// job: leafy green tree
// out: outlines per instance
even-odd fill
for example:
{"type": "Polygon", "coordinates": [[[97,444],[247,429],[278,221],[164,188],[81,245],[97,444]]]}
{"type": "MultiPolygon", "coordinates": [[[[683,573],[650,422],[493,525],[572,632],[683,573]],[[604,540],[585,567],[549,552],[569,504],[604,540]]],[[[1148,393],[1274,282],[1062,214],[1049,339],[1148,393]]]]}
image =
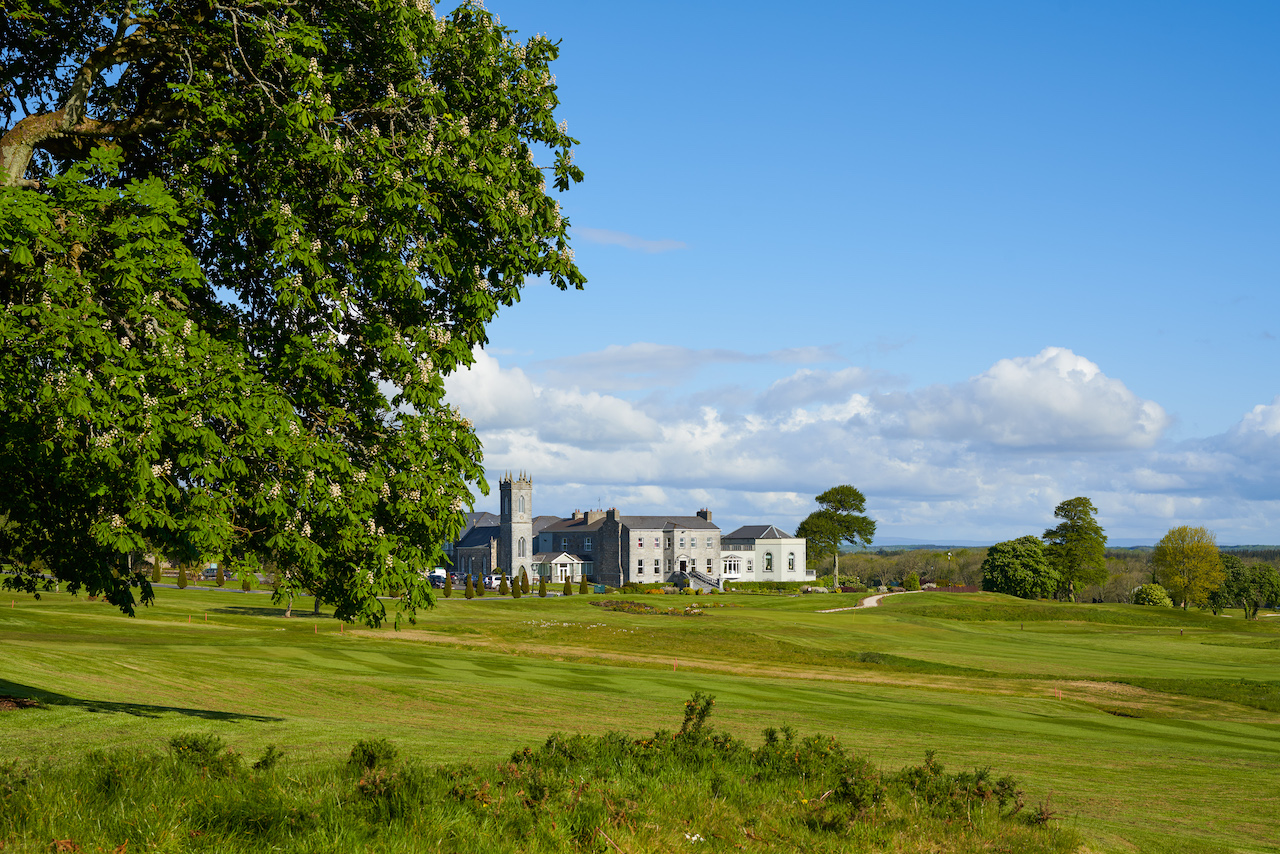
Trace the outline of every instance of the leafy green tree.
{"type": "Polygon", "coordinates": [[[1094,517],[1096,509],[1088,497],[1076,497],[1060,503],[1055,509],[1054,516],[1062,521],[1057,527],[1046,530],[1043,537],[1047,545],[1046,556],[1065,586],[1069,601],[1076,602],[1076,586],[1103,585],[1108,579],[1105,556],[1106,534],[1094,517]]]}
{"type": "Polygon", "coordinates": [[[921,589],[921,585],[919,575],[915,572],[911,572],[903,579],[903,586],[905,590],[912,591],[918,591],[921,589]]]}
{"type": "MultiPolygon", "coordinates": [[[[397,612],[410,616],[432,602],[425,573],[460,531],[473,485],[486,492],[479,444],[470,422],[443,401],[443,377],[469,363],[496,311],[515,302],[530,276],[570,289],[584,284],[567,241],[568,222],[549,194],[582,179],[565,126],[556,124],[555,43],[542,35],[522,40],[474,1],[439,19],[430,1],[163,0],[120,4],[10,0],[2,26],[0,128],[0,511],[20,525],[0,534],[0,556],[25,566],[42,557],[56,580],[103,595],[129,614],[136,604],[123,558],[150,540],[179,561],[220,554],[233,569],[260,558],[288,569],[277,577],[277,596],[313,589],[343,618],[378,625],[388,617],[379,592],[402,590],[397,612]]],[[[45,582],[32,571],[10,571],[4,585],[34,591],[45,582]]],[[[136,578],[142,603],[154,599],[148,578],[136,578]]]]}
{"type": "Polygon", "coordinates": [[[1222,553],[1220,557],[1224,575],[1222,585],[1208,594],[1206,602],[1215,615],[1228,607],[1241,607],[1246,620],[1256,620],[1261,607],[1280,605],[1280,575],[1272,566],[1265,564],[1246,566],[1237,555],[1222,553]]]}
{"type": "Polygon", "coordinates": [[[1173,603],[1166,590],[1160,585],[1156,583],[1149,583],[1140,586],[1133,591],[1132,598],[1132,603],[1136,605],[1164,607],[1173,607],[1173,603]]]}
{"type": "Polygon", "coordinates": [[[1046,558],[1043,544],[1039,538],[1028,535],[1013,540],[997,543],[990,548],[982,565],[982,587],[984,591],[998,592],[1029,599],[1052,596],[1058,588],[1061,579],[1046,558]]]}
{"type": "Polygon", "coordinates": [[[834,559],[833,582],[835,587],[839,588],[839,550],[842,543],[869,545],[874,537],[876,522],[865,515],[865,498],[861,492],[851,485],[838,485],[827,490],[815,497],[820,509],[812,513],[801,523],[796,532],[796,536],[807,540],[814,556],[820,558],[825,555],[832,555],[834,559]]]}
{"type": "Polygon", "coordinates": [[[246,570],[242,570],[241,590],[247,594],[251,589],[250,573],[246,570]]]}
{"type": "Polygon", "coordinates": [[[1184,526],[1173,527],[1157,543],[1152,554],[1151,562],[1160,582],[1185,611],[1190,604],[1207,605],[1208,595],[1223,584],[1225,573],[1213,533],[1205,527],[1184,526]]]}

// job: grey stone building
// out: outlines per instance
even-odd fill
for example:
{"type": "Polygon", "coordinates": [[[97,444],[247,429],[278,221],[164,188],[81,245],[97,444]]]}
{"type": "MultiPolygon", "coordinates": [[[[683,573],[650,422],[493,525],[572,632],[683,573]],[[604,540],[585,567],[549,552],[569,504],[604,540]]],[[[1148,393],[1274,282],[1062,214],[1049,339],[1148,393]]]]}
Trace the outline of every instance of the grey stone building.
{"type": "Polygon", "coordinates": [[[629,516],[615,509],[576,511],[569,517],[533,516],[533,488],[530,476],[505,474],[500,485],[500,514],[468,514],[468,526],[459,541],[446,549],[458,571],[480,577],[492,571],[517,578],[527,570],[533,582],[540,573],[552,581],[588,579],[602,584],[693,582],[718,587],[725,580],[761,580],[802,581],[813,576],[806,568],[805,540],[791,536],[772,525],[745,526],[724,537],[707,508],[692,516],[660,515],[629,516]]]}

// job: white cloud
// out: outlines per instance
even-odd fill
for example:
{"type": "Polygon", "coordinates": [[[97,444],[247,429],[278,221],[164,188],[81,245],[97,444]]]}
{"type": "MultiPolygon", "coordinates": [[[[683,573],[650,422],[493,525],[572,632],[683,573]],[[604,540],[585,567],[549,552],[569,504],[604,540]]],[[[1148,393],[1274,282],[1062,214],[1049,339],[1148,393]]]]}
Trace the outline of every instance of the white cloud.
{"type": "Polygon", "coordinates": [[[887,401],[900,417],[903,432],[914,437],[987,442],[994,445],[1015,448],[1091,449],[1096,450],[1151,447],[1170,425],[1170,418],[1158,403],[1137,397],[1119,380],[1105,376],[1096,364],[1064,348],[1048,347],[1033,357],[1002,359],[986,372],[957,385],[932,387],[887,401]]]}
{"type": "MultiPolygon", "coordinates": [[[[669,405],[655,399],[636,404],[615,396],[536,380],[480,351],[474,367],[449,379],[449,397],[478,425],[490,471],[531,470],[538,485],[538,512],[562,512],[599,503],[633,512],[691,512],[710,505],[722,527],[764,521],[792,529],[812,507],[811,496],[835,483],[853,483],[863,490],[882,533],[971,540],[996,539],[1044,531],[1058,502],[1079,494],[1092,497],[1111,536],[1159,537],[1169,526],[1186,521],[1216,527],[1227,541],[1280,542],[1280,399],[1256,408],[1226,435],[1170,447],[1157,444],[1170,419],[1158,404],[1140,398],[1089,360],[1063,349],[1050,348],[1033,357],[1005,359],[968,381],[888,394],[857,389],[880,378],[857,367],[828,372],[802,370],[763,390],[742,391],[752,406],[732,412],[721,407],[669,405]]],[[[624,368],[644,354],[669,367],[686,358],[721,358],[706,352],[633,344],[593,354],[624,368]]]]}
{"type": "Polygon", "coordinates": [[[674,240],[651,240],[616,231],[584,227],[573,227],[574,235],[591,243],[620,246],[630,250],[653,254],[686,249],[688,244],[674,240]]]}

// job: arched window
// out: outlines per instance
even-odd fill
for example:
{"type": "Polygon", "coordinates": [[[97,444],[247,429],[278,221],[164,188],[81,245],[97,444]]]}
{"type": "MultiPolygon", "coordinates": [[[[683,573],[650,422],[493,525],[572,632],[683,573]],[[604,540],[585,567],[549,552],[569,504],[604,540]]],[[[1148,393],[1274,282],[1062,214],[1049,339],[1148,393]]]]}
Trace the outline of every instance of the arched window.
{"type": "Polygon", "coordinates": [[[524,496],[520,496],[518,504],[520,514],[525,514],[525,500],[524,496]]]}
{"type": "Polygon", "coordinates": [[[766,552],[765,556],[765,560],[764,571],[769,572],[773,571],[773,557],[772,552],[766,552]]]}
{"type": "Polygon", "coordinates": [[[520,537],[518,545],[518,557],[526,557],[526,540],[524,537],[520,537]]]}
{"type": "Polygon", "coordinates": [[[794,552],[789,553],[788,560],[788,571],[795,571],[795,556],[794,552]]]}

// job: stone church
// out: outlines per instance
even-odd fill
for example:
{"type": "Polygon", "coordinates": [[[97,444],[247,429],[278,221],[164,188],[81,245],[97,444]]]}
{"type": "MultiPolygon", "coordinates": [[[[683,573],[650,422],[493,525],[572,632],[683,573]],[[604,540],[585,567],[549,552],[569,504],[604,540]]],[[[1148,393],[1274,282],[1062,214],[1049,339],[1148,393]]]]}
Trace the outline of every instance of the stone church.
{"type": "Polygon", "coordinates": [[[724,581],[806,581],[815,573],[807,568],[805,542],[772,525],[747,525],[726,534],[713,522],[711,510],[701,509],[691,516],[665,515],[630,516],[615,509],[578,511],[567,517],[533,515],[533,480],[525,473],[504,475],[500,483],[500,515],[484,512],[467,514],[467,527],[459,539],[445,548],[456,572],[478,578],[490,575],[528,576],[534,584],[541,575],[551,583],[582,579],[617,587],[627,583],[692,583],[702,586],[721,587],[724,581]]]}

